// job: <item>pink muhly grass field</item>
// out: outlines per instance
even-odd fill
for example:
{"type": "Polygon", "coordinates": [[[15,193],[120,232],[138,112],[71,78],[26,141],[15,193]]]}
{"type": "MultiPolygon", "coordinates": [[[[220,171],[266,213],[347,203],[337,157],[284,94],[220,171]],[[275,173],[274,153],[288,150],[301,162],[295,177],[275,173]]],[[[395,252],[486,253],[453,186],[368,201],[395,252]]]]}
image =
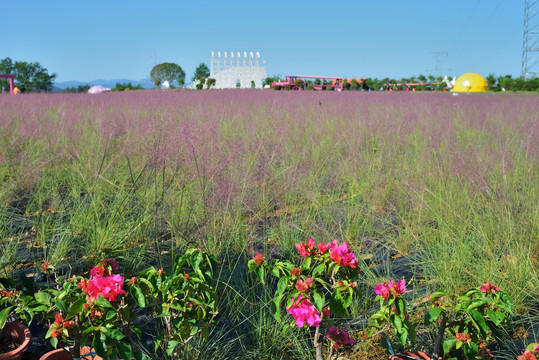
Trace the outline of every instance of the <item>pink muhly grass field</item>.
{"type": "Polygon", "coordinates": [[[89,185],[90,180],[102,185],[127,183],[140,171],[147,184],[166,183],[168,195],[162,199],[171,207],[179,206],[179,192],[187,189],[193,207],[222,222],[225,212],[230,219],[262,219],[278,210],[293,206],[307,206],[323,204],[325,200],[360,195],[378,212],[397,211],[402,219],[411,221],[419,209],[432,207],[429,202],[440,203],[440,197],[428,199],[429,194],[441,194],[448,205],[453,195],[465,193],[467,199],[479,204],[494,201],[510,206],[532,202],[536,194],[529,189],[537,188],[538,122],[539,97],[534,95],[490,94],[453,96],[446,93],[285,92],[250,90],[193,91],[138,91],[95,95],[83,94],[26,94],[22,96],[0,96],[0,169],[6,185],[0,193],[0,199],[5,202],[18,192],[31,191],[51,172],[63,171],[89,185]]]}

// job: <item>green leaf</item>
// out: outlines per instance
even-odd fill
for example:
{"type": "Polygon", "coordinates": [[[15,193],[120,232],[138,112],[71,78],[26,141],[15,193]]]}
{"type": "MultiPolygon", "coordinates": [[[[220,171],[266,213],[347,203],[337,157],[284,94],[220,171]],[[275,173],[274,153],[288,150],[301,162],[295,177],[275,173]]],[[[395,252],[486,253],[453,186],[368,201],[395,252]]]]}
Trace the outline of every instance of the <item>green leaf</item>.
{"type": "Polygon", "coordinates": [[[401,297],[397,297],[395,300],[395,306],[396,314],[402,319],[400,320],[404,320],[405,316],[405,306],[404,299],[401,297]]]}
{"type": "MultiPolygon", "coordinates": [[[[400,341],[403,346],[406,346],[407,336],[408,338],[408,333],[407,329],[403,328],[401,332],[398,335],[400,341]]],[[[398,318],[397,316],[396,318],[398,318]]]]}
{"type": "Polygon", "coordinates": [[[478,299],[475,299],[470,301],[467,306],[467,310],[471,309],[475,309],[481,307],[490,303],[491,302],[490,299],[486,298],[482,298],[478,299]]]}
{"type": "Polygon", "coordinates": [[[96,335],[93,339],[92,345],[97,355],[98,355],[103,358],[108,358],[107,354],[106,345],[102,341],[100,336],[96,335]]]}
{"type": "Polygon", "coordinates": [[[258,277],[262,284],[265,284],[264,275],[264,267],[262,264],[255,269],[255,271],[258,277]]]}
{"type": "Polygon", "coordinates": [[[311,296],[312,296],[313,304],[319,312],[321,312],[324,306],[325,302],[325,298],[323,293],[321,289],[318,289],[314,290],[311,296]]]}
{"type": "Polygon", "coordinates": [[[67,313],[68,309],[67,310],[67,305],[64,301],[60,300],[57,300],[55,304],[56,306],[59,310],[61,312],[64,314],[67,313]]]}
{"type": "Polygon", "coordinates": [[[447,338],[443,343],[443,349],[445,354],[449,354],[450,350],[454,347],[456,343],[456,339],[454,338],[447,338]]]}
{"type": "Polygon", "coordinates": [[[278,277],[279,277],[280,273],[279,268],[275,267],[273,267],[270,272],[273,276],[278,277]]]}
{"type": "Polygon", "coordinates": [[[352,289],[353,288],[348,288],[344,300],[344,307],[347,308],[351,305],[353,301],[353,297],[354,293],[352,289]]]}
{"type": "Polygon", "coordinates": [[[12,308],[14,308],[14,306],[10,306],[0,311],[0,328],[1,330],[4,326],[6,322],[12,308]]]}
{"type": "Polygon", "coordinates": [[[76,314],[80,313],[83,308],[83,306],[86,302],[86,299],[82,298],[77,300],[71,305],[67,314],[65,317],[67,319],[74,317],[76,314]]]}
{"type": "Polygon", "coordinates": [[[174,350],[179,343],[180,342],[175,340],[171,340],[167,342],[166,351],[166,353],[170,356],[171,356],[174,350]]]}
{"type": "Polygon", "coordinates": [[[125,336],[122,332],[117,329],[113,329],[115,328],[111,329],[106,333],[106,336],[117,341],[119,341],[125,338],[125,336]]]}
{"type": "Polygon", "coordinates": [[[286,332],[289,331],[287,330],[293,326],[294,325],[289,324],[285,324],[283,327],[282,334],[283,332],[283,337],[286,337],[286,332]]]}
{"type": "Polygon", "coordinates": [[[468,309],[467,311],[468,313],[472,318],[479,329],[483,337],[486,338],[487,334],[487,325],[483,315],[476,310],[474,309],[468,309]]]}
{"type": "Polygon", "coordinates": [[[254,271],[257,266],[254,261],[255,260],[251,259],[248,262],[248,273],[250,273],[254,271]]]}
{"type": "Polygon", "coordinates": [[[312,277],[316,277],[318,275],[323,273],[325,269],[325,264],[321,264],[316,267],[315,268],[312,273],[312,277]]]}
{"type": "Polygon", "coordinates": [[[109,310],[106,315],[106,320],[110,320],[114,318],[117,314],[116,311],[110,310],[109,310]]]}
{"type": "Polygon", "coordinates": [[[341,294],[340,290],[335,290],[332,295],[329,302],[330,306],[330,310],[339,317],[341,317],[345,316],[345,309],[343,305],[344,301],[341,294]]]}
{"type": "Polygon", "coordinates": [[[195,251],[191,257],[191,265],[194,271],[197,272],[199,269],[200,264],[202,260],[202,251],[195,251]]]}
{"type": "Polygon", "coordinates": [[[281,322],[281,303],[282,299],[284,296],[284,294],[282,294],[272,300],[271,303],[270,309],[272,313],[272,314],[279,323],[281,322]]]}
{"type": "Polygon", "coordinates": [[[277,294],[281,295],[286,289],[289,282],[291,278],[291,276],[284,276],[280,278],[277,285],[277,294]]]}
{"type": "Polygon", "coordinates": [[[402,321],[400,317],[396,315],[392,315],[391,318],[390,316],[391,322],[395,328],[397,332],[397,333],[401,333],[404,330],[403,327],[402,321]]]}
{"type": "Polygon", "coordinates": [[[58,338],[54,337],[56,338],[51,338],[50,341],[51,345],[56,349],[58,344],[58,338]]]}
{"type": "Polygon", "coordinates": [[[405,320],[404,323],[409,333],[410,338],[412,343],[415,343],[416,341],[416,335],[415,326],[409,320],[405,320]]]}
{"type": "Polygon", "coordinates": [[[96,300],[96,304],[101,307],[104,307],[113,308],[113,307],[108,300],[105,299],[102,295],[98,295],[98,299],[96,300]]]}
{"type": "Polygon", "coordinates": [[[446,292],[442,291],[436,291],[431,295],[430,302],[433,303],[433,302],[438,300],[439,298],[447,296],[446,292]]]}
{"type": "Polygon", "coordinates": [[[145,306],[145,297],[140,287],[136,285],[135,285],[131,287],[131,294],[139,307],[144,308],[145,306]]]}
{"type": "Polygon", "coordinates": [[[466,358],[470,359],[474,359],[477,357],[478,353],[478,345],[473,342],[467,342],[463,348],[466,358]]]}
{"type": "Polygon", "coordinates": [[[51,301],[51,296],[49,293],[41,291],[34,294],[34,296],[37,302],[41,304],[50,306],[51,304],[50,299],[51,301]]]}
{"type": "Polygon", "coordinates": [[[496,326],[500,325],[500,323],[502,323],[506,316],[501,312],[493,310],[491,310],[486,313],[496,326]]]}
{"type": "Polygon", "coordinates": [[[439,317],[443,310],[441,308],[437,307],[431,309],[425,314],[424,319],[425,324],[430,324],[436,321],[438,317],[439,317]]]}
{"type": "Polygon", "coordinates": [[[310,268],[312,260],[312,259],[310,256],[305,258],[304,262],[301,267],[303,271],[308,271],[310,268]]]}
{"type": "Polygon", "coordinates": [[[174,259],[173,269],[173,273],[177,275],[179,275],[182,271],[183,266],[186,260],[186,257],[182,255],[176,255],[174,259]]]}

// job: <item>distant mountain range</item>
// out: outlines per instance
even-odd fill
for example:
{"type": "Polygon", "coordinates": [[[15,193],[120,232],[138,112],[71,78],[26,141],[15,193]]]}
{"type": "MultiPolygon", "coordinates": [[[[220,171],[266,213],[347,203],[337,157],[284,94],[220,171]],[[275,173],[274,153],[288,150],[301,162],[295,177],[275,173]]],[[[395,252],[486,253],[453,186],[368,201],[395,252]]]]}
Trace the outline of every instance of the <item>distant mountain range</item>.
{"type": "Polygon", "coordinates": [[[108,88],[114,88],[117,83],[125,84],[126,83],[131,83],[133,86],[140,85],[145,89],[150,89],[155,87],[154,83],[149,79],[136,80],[122,79],[114,79],[108,80],[102,79],[98,79],[87,82],[76,81],[54,82],[53,89],[57,91],[62,91],[68,88],[76,88],[80,85],[101,86],[108,88]]]}

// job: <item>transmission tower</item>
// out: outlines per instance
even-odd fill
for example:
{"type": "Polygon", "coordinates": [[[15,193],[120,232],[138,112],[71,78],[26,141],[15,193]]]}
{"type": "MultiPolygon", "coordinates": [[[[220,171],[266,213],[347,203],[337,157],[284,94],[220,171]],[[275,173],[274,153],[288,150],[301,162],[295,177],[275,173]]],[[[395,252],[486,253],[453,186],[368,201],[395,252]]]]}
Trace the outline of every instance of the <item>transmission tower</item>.
{"type": "Polygon", "coordinates": [[[433,71],[436,76],[440,76],[442,75],[442,71],[446,70],[450,70],[450,69],[442,67],[442,57],[447,59],[448,53],[449,52],[436,51],[438,52],[431,52],[435,57],[435,64],[434,68],[427,69],[428,73],[429,72],[433,71]]]}
{"type": "Polygon", "coordinates": [[[539,0],[525,0],[525,9],[524,24],[523,43],[522,66],[522,78],[525,79],[530,76],[539,76],[539,0]]]}

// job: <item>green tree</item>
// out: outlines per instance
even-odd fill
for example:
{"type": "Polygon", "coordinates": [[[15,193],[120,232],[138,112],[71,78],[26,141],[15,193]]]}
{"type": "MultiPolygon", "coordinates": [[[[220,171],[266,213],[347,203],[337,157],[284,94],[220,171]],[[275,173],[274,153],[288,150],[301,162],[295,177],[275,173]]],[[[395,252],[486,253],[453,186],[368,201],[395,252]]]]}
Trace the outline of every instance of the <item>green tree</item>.
{"type": "Polygon", "coordinates": [[[214,87],[216,83],[216,79],[214,78],[208,78],[206,82],[207,89],[210,89],[213,85],[214,87]]]}
{"type": "Polygon", "coordinates": [[[427,77],[424,75],[419,75],[418,78],[419,81],[423,83],[427,82],[427,77]]]}
{"type": "Polygon", "coordinates": [[[197,67],[193,76],[191,80],[193,82],[200,79],[201,77],[208,78],[209,78],[210,74],[210,70],[209,70],[208,66],[203,63],[200,63],[198,67],[197,67]]]}
{"type": "MultiPolygon", "coordinates": [[[[42,67],[38,62],[13,61],[8,57],[0,61],[0,73],[5,74],[14,75],[15,81],[15,85],[19,87],[24,86],[26,89],[36,91],[51,91],[54,81],[57,76],[55,73],[49,74],[47,69],[42,67]]],[[[0,85],[8,87],[10,82],[3,80],[0,85]]]]}
{"type": "Polygon", "coordinates": [[[155,65],[151,71],[150,78],[157,87],[165,81],[171,83],[176,80],[181,87],[185,83],[185,73],[181,67],[177,64],[173,63],[160,63],[162,64],[155,65]]]}
{"type": "Polygon", "coordinates": [[[496,86],[496,78],[494,74],[492,73],[491,73],[487,75],[486,79],[488,86],[490,90],[494,90],[496,86]]]}

